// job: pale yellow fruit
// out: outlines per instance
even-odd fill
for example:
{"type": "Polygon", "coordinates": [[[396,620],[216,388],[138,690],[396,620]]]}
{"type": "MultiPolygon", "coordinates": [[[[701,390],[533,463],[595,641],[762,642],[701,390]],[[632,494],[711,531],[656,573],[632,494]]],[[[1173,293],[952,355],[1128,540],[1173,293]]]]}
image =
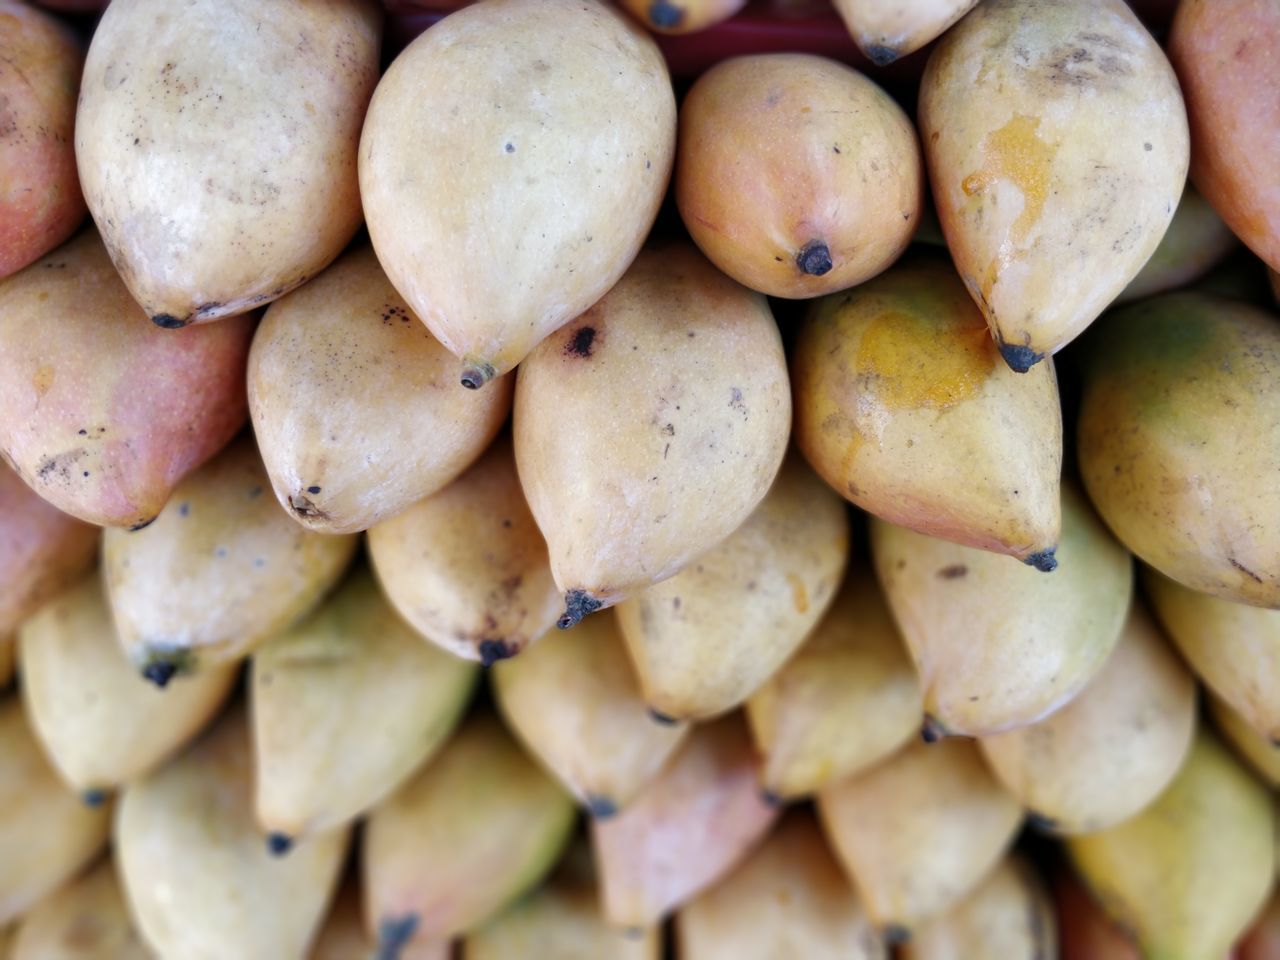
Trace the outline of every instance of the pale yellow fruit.
{"type": "Polygon", "coordinates": [[[100,576],[95,572],[76,586],[58,596],[24,624],[19,633],[23,667],[22,696],[33,727],[51,761],[70,788],[84,795],[87,802],[100,802],[103,794],[150,772],[175,753],[211,721],[230,692],[238,673],[233,665],[218,666],[191,677],[179,678],[165,691],[143,682],[120,648],[100,576]]]}
{"type": "MultiPolygon", "coordinates": [[[[1058,948],[1055,914],[1043,885],[1031,866],[1017,856],[1010,856],[997,866],[972,893],[947,913],[920,926],[899,950],[900,960],[1057,960],[1058,948]]],[[[1077,960],[1101,960],[1081,957],[1077,960]]]]}
{"type": "Polygon", "coordinates": [[[731,871],[768,832],[778,812],[761,798],[756,761],[742,719],[736,714],[696,727],[678,752],[653,782],[624,810],[611,819],[591,821],[592,837],[606,920],[612,927],[641,930],[655,924],[731,871]]]}
{"type": "Polygon", "coordinates": [[[877,66],[884,66],[921,48],[943,33],[977,4],[978,0],[834,0],[835,6],[856,43],[865,55],[877,66]]]}
{"type": "Polygon", "coordinates": [[[1225,600],[1184,587],[1144,565],[1141,582],[1157,616],[1197,676],[1263,737],[1280,741],[1280,611],[1225,600]]]}
{"type": "Polygon", "coordinates": [[[348,242],[362,221],[357,176],[357,148],[365,110],[378,78],[381,14],[370,0],[330,0],[321,4],[281,0],[264,5],[256,0],[116,0],[98,23],[87,57],[76,121],[76,156],[86,201],[127,287],[157,325],[175,327],[239,313],[276,298],[318,273],[348,242]]]}
{"type": "Polygon", "coordinates": [[[564,850],[574,822],[575,808],[570,796],[528,758],[494,716],[483,713],[470,716],[437,757],[373,811],[365,827],[361,863],[366,929],[376,938],[381,956],[399,957],[401,949],[445,940],[476,928],[540,882],[564,850]]]}
{"type": "Polygon", "coordinates": [[[1051,361],[1022,376],[1003,364],[982,318],[948,260],[930,256],[899,265],[860,287],[813,302],[800,331],[791,360],[798,446],[820,475],[838,492],[874,515],[925,534],[1014,556],[1038,568],[1051,571],[1061,526],[1062,417],[1055,370],[1051,361]]]}
{"type": "Polygon", "coordinates": [[[812,815],[798,810],[787,815],[760,847],[721,882],[684,907],[674,920],[680,960],[775,960],[779,958],[805,958],[809,960],[885,960],[888,954],[831,853],[812,815]]]}
{"type": "Polygon", "coordinates": [[[865,565],[852,568],[831,609],[798,650],[747,702],[746,712],[756,744],[763,757],[762,781],[767,792],[780,799],[800,797],[861,771],[899,749],[920,729],[923,707],[919,681],[871,571],[865,565]]]}
{"type": "Polygon", "coordinates": [[[1246,761],[1256,774],[1268,783],[1273,789],[1280,788],[1280,744],[1261,735],[1252,727],[1228,704],[1218,697],[1210,695],[1208,699],[1210,710],[1219,731],[1236,751],[1246,761]]]}
{"type": "Polygon", "coordinates": [[[613,286],[636,255],[655,218],[669,179],[675,147],[676,108],[669,75],[659,50],[647,34],[610,5],[593,0],[487,0],[452,15],[409,45],[387,70],[372,100],[360,145],[360,190],[373,245],[393,284],[441,343],[463,361],[462,385],[474,389],[515,367],[542,339],[587,309],[613,286]]]}
{"type": "Polygon", "coordinates": [[[1021,373],[1080,334],[1130,282],[1157,249],[1184,188],[1189,162],[1189,136],[1185,109],[1174,72],[1162,50],[1123,0],[1059,3],[1052,0],[986,0],[947,33],[929,58],[919,98],[919,124],[939,216],[959,272],[982,311],[1008,365],[1021,373]]]}
{"type": "Polygon", "coordinates": [[[363,530],[443,488],[467,468],[491,442],[509,414],[514,378],[504,378],[480,395],[455,389],[456,360],[423,326],[388,281],[370,248],[364,246],[344,255],[316,279],[270,306],[256,332],[249,358],[247,385],[255,435],[278,501],[304,525],[320,532],[345,533],[363,530]]]}
{"type": "Polygon", "coordinates": [[[766,495],[782,463],[790,427],[790,393],[779,331],[765,299],[723,276],[691,246],[681,244],[645,251],[607,296],[563,330],[543,341],[521,366],[517,381],[514,418],[516,460],[529,505],[546,539],[557,585],[567,596],[563,626],[675,574],[738,528],[766,495]]]}
{"type": "Polygon", "coordinates": [[[1196,683],[1139,604],[1134,605],[1116,646],[1096,677],[1070,702],[1043,720],[979,741],[988,763],[1001,782],[1046,828],[1065,834],[1089,832],[1111,826],[1139,812],[1162,792],[1181,767],[1196,727],[1196,683]]]}
{"type": "Polygon", "coordinates": [[[1120,304],[1165,292],[1184,286],[1200,278],[1226,257],[1239,242],[1206,199],[1188,181],[1168,228],[1155,252],[1115,301],[1120,304]]]}
{"type": "Polygon", "coordinates": [[[398,515],[371,528],[368,534],[369,553],[382,588],[401,616],[428,640],[455,655],[489,665],[517,654],[551,628],[561,604],[548,560],[546,544],[528,508],[517,475],[510,439],[503,436],[463,475],[447,487],[398,515]]]}
{"type": "Polygon", "coordinates": [[[626,806],[659,771],[687,734],[687,727],[656,723],[649,715],[613,613],[608,610],[568,632],[555,632],[518,658],[495,665],[491,676],[495,699],[507,723],[533,755],[594,815],[607,818],[626,806]]]}
{"type": "Polygon", "coordinates": [[[90,871],[43,900],[28,912],[17,929],[10,954],[2,954],[11,960],[150,960],[152,953],[146,949],[129,916],[114,862],[106,858],[90,871]]]}
{"type": "Polygon", "coordinates": [[[454,729],[477,681],[478,667],[423,642],[386,602],[368,568],[360,567],[307,619],[257,649],[253,657],[249,692],[254,740],[256,817],[275,849],[345,824],[384,799],[442,746],[454,729]]]}
{"type": "Polygon", "coordinates": [[[1107,830],[1067,840],[1067,849],[1083,879],[1107,912],[1137,938],[1144,957],[1154,960],[1202,960],[1224,957],[1266,901],[1275,879],[1274,807],[1270,794],[1210,734],[1200,731],[1181,770],[1163,794],[1143,812],[1107,830]]]}
{"type": "Polygon", "coordinates": [[[876,571],[921,679],[928,722],[933,733],[988,736],[1041,720],[1072,699],[1101,670],[1118,639],[1130,605],[1133,577],[1131,560],[1073,488],[1063,488],[1063,530],[1055,570],[1047,575],[1003,556],[925,536],[872,518],[871,539],[876,571]]]}
{"type": "Polygon", "coordinates": [[[627,599],[617,607],[617,617],[648,705],[668,719],[697,720],[719,715],[741,704],[767,681],[799,647],[833,602],[849,553],[849,531],[843,502],[796,456],[786,461],[769,493],[739,529],[678,574],[627,599]]]}
{"type": "Polygon", "coordinates": [[[990,774],[975,743],[955,738],[930,745],[917,742],[868,771],[820,790],[816,804],[827,836],[875,926],[897,941],[922,923],[949,910],[979,884],[1010,845],[1023,817],[1019,804],[990,774]]]}
{"type": "Polygon", "coordinates": [[[107,841],[109,826],[109,806],[88,807],[63,783],[45,757],[27,721],[19,697],[11,695],[0,701],[0,822],[0,925],[7,924],[67,881],[100,852],[107,841]]]}
{"type": "Polygon", "coordinates": [[[270,495],[269,482],[251,437],[242,437],[199,471],[183,481],[153,524],[135,532],[112,527],[104,536],[103,557],[104,576],[121,644],[139,673],[163,687],[174,675],[184,675],[235,661],[306,613],[340,577],[358,544],[354,536],[318,535],[293,522],[270,495]]]}
{"type": "Polygon", "coordinates": [[[131,914],[149,947],[161,956],[198,960],[274,960],[305,955],[320,926],[336,887],[347,847],[349,830],[340,829],[313,838],[284,859],[270,856],[253,820],[251,736],[242,710],[236,707],[181,757],[124,790],[114,827],[115,852],[131,914]]]}

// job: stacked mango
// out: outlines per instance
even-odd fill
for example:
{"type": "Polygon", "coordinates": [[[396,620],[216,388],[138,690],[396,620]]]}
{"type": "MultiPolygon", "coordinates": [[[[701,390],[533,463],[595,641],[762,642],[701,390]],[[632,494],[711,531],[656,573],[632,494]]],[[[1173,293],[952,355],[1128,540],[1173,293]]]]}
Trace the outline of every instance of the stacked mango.
{"type": "Polygon", "coordinates": [[[1280,4],[1273,0],[1180,0],[1164,47],[1122,0],[837,0],[850,34],[877,67],[929,47],[917,103],[908,110],[868,73],[804,52],[731,58],[696,78],[680,103],[659,47],[645,29],[692,32],[738,12],[743,0],[603,3],[596,0],[482,0],[442,19],[380,70],[383,12],[367,0],[113,0],[84,49],[64,23],[18,0],[0,0],[0,455],[0,827],[0,955],[18,960],[381,958],[877,958],[1280,958],[1276,801],[1280,756],[1280,325],[1264,269],[1280,270],[1280,4]]]}

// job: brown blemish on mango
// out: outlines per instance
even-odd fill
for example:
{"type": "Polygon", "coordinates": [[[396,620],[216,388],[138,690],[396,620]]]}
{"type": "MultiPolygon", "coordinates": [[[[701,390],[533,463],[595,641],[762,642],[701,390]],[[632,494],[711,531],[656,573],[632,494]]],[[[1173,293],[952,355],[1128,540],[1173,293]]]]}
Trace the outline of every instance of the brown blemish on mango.
{"type": "Polygon", "coordinates": [[[793,604],[797,613],[804,614],[809,610],[809,600],[807,590],[803,579],[795,573],[788,573],[787,578],[792,590],[793,604]]]}
{"type": "Polygon", "coordinates": [[[888,310],[870,323],[860,343],[856,363],[857,374],[869,382],[869,390],[881,405],[896,409],[929,407],[940,410],[950,408],[971,396],[992,372],[996,358],[987,328],[980,316],[973,316],[974,323],[940,328],[930,320],[902,312],[888,310]]]}
{"type": "Polygon", "coordinates": [[[999,180],[1009,180],[1023,193],[1024,208],[1013,226],[1014,240],[1024,242],[1032,225],[1040,218],[1048,191],[1051,164],[1056,154],[1056,148],[1040,139],[1037,132],[1041,119],[1016,113],[1004,126],[992,132],[985,138],[983,149],[986,160],[984,167],[966,177],[960,185],[965,195],[971,197],[983,192],[999,180]]]}

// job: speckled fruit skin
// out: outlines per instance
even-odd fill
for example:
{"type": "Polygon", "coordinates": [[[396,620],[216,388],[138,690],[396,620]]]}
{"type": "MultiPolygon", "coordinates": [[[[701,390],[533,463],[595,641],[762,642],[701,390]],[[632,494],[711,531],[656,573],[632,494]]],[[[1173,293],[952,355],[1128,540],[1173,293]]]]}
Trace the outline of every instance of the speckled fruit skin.
{"type": "Polygon", "coordinates": [[[977,4],[978,0],[834,0],[834,4],[858,46],[875,65],[884,66],[921,48],[940,35],[977,4]]]}

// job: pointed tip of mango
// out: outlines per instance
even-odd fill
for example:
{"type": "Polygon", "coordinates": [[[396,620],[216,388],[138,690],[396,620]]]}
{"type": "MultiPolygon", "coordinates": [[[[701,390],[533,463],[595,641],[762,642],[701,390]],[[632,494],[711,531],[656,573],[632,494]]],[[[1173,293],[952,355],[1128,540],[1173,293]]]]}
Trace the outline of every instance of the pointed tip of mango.
{"type": "Polygon", "coordinates": [[[520,652],[514,646],[503,640],[482,640],[478,646],[479,659],[482,666],[487,668],[502,660],[510,659],[520,652]]]}
{"type": "Polygon", "coordinates": [[[607,819],[614,816],[618,813],[619,808],[616,802],[607,796],[589,794],[585,799],[585,806],[592,817],[596,819],[607,819]]]}
{"type": "Polygon", "coordinates": [[[166,329],[179,329],[187,325],[188,321],[167,313],[162,313],[151,316],[151,320],[157,326],[166,329]]]}
{"type": "Polygon", "coordinates": [[[1052,572],[1057,568],[1056,546],[1028,555],[1023,562],[1039,571],[1047,573],[1052,572]]]}
{"type": "Polygon", "coordinates": [[[374,960],[397,960],[416,932],[419,922],[419,917],[415,912],[400,917],[384,919],[379,923],[377,948],[374,960]]]}
{"type": "Polygon", "coordinates": [[[907,927],[897,924],[890,924],[883,927],[881,933],[883,939],[887,945],[892,947],[904,945],[911,940],[911,932],[907,927]]]}
{"type": "Polygon", "coordinates": [[[921,726],[920,735],[923,742],[927,744],[935,744],[951,734],[946,727],[936,718],[931,715],[926,714],[921,726]]]}
{"type": "Polygon", "coordinates": [[[468,360],[460,376],[460,382],[463,387],[469,390],[478,390],[496,376],[496,370],[492,363],[468,360]]]}
{"type": "Polygon", "coordinates": [[[1027,822],[1032,828],[1041,833],[1055,835],[1059,832],[1059,824],[1055,819],[1036,812],[1032,810],[1028,810],[1026,816],[1027,822]]]}
{"type": "Polygon", "coordinates": [[[823,242],[816,240],[806,245],[797,255],[796,259],[797,267],[806,275],[818,277],[825,275],[832,269],[833,263],[828,246],[823,242]]]}
{"type": "Polygon", "coordinates": [[[266,837],[266,843],[267,849],[271,856],[276,857],[282,857],[289,853],[294,846],[294,842],[293,838],[286,834],[278,832],[270,832],[266,837]]]}
{"type": "Polygon", "coordinates": [[[682,23],[685,13],[683,9],[676,5],[665,0],[655,0],[650,5],[648,11],[648,19],[653,26],[663,29],[675,29],[682,23]]]}
{"type": "Polygon", "coordinates": [[[108,797],[108,792],[101,789],[87,789],[81,795],[81,799],[84,805],[91,808],[98,808],[104,805],[108,797]]]}
{"type": "Polygon", "coordinates": [[[780,809],[785,805],[786,801],[782,795],[768,788],[762,788],[759,794],[761,801],[767,806],[773,809],[780,809]]]}
{"type": "Polygon", "coordinates": [[[680,722],[677,718],[663,712],[650,706],[647,711],[651,720],[658,724],[665,726],[675,726],[680,722]]]}
{"type": "Polygon", "coordinates": [[[872,43],[864,47],[863,51],[871,62],[876,66],[883,67],[896,61],[900,55],[896,49],[885,45],[872,43]]]}
{"type": "Polygon", "coordinates": [[[141,676],[163,690],[177,673],[178,669],[176,664],[165,661],[153,661],[146,664],[141,671],[141,676]]]}
{"type": "Polygon", "coordinates": [[[557,621],[556,626],[562,630],[568,629],[578,624],[585,617],[595,612],[603,607],[603,603],[585,591],[576,589],[568,591],[565,595],[566,611],[557,621]]]}
{"type": "Polygon", "coordinates": [[[1044,358],[1044,354],[1035,352],[1029,346],[1000,343],[998,350],[1009,368],[1018,373],[1025,373],[1044,358]]]}
{"type": "Polygon", "coordinates": [[[144,529],[154,523],[157,518],[155,515],[151,517],[137,522],[127,527],[127,532],[136,532],[144,529]]]}

